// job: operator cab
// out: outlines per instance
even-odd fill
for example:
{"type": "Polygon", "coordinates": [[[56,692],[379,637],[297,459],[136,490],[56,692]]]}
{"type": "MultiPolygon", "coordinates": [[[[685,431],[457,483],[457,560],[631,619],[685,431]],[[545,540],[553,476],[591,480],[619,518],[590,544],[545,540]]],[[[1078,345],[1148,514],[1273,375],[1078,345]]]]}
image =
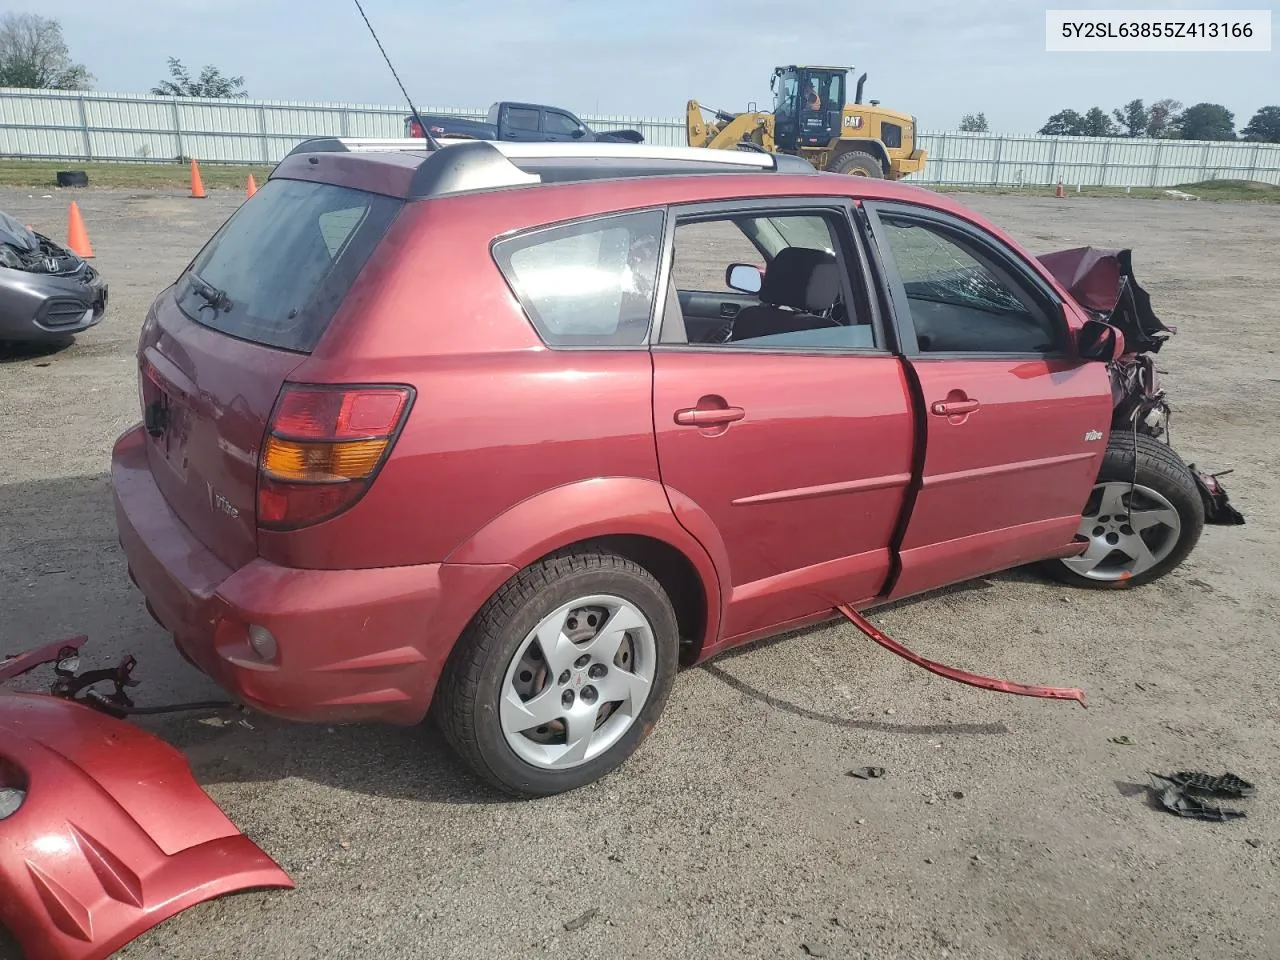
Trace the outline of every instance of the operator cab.
{"type": "Polygon", "coordinates": [[[824,147],[841,135],[843,113],[845,104],[847,67],[775,67],[771,85],[775,95],[774,121],[776,146],[780,150],[789,151],[807,147],[824,147]]]}

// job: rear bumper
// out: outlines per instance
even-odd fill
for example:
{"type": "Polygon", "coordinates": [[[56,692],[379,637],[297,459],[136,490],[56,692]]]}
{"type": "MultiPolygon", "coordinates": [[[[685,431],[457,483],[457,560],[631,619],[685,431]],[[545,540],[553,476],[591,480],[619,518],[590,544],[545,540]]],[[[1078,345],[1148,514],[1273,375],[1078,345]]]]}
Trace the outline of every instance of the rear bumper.
{"type": "Polygon", "coordinates": [[[55,276],[6,270],[0,288],[0,340],[21,341],[39,341],[53,339],[81,332],[99,323],[105,315],[108,291],[107,284],[95,270],[86,266],[84,278],[55,276]]]}
{"type": "Polygon", "coordinates": [[[896,174],[903,176],[921,171],[925,165],[928,153],[922,149],[916,149],[909,157],[905,157],[892,161],[891,166],[896,174]]]}
{"type": "Polygon", "coordinates": [[[371,720],[413,725],[425,716],[446,657],[470,618],[515,569],[504,565],[430,564],[366,569],[328,570],[286,568],[259,558],[236,570],[223,565],[172,512],[153,479],[147,463],[145,434],[139,425],[120,437],[113,452],[112,482],[117,529],[132,578],[142,592],[154,617],[170,632],[186,658],[236,698],[265,713],[300,721],[331,722],[371,720]],[[247,641],[251,624],[266,628],[276,640],[278,651],[270,661],[258,655],[247,641]]]}

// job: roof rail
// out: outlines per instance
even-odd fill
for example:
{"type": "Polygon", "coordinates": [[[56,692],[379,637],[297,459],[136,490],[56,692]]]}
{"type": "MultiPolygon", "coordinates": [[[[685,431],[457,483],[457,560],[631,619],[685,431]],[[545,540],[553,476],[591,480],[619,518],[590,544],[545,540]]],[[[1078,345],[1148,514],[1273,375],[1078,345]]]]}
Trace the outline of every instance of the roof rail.
{"type": "Polygon", "coordinates": [[[815,167],[802,157],[751,150],[733,150],[607,142],[580,143],[496,141],[465,138],[435,138],[440,149],[433,150],[423,138],[358,139],[354,138],[318,138],[300,142],[288,155],[334,152],[415,152],[427,155],[412,180],[411,195],[422,198],[462,192],[544,182],[536,170],[549,164],[578,162],[595,168],[594,176],[603,176],[616,167],[618,176],[629,176],[642,165],[649,172],[681,172],[743,172],[816,173],[815,167]],[[534,171],[522,169],[518,161],[527,161],[534,171]]]}
{"type": "Polygon", "coordinates": [[[286,156],[313,153],[336,152],[392,152],[396,151],[411,152],[431,152],[430,144],[424,138],[356,138],[323,137],[307,139],[297,144],[286,156]]]}

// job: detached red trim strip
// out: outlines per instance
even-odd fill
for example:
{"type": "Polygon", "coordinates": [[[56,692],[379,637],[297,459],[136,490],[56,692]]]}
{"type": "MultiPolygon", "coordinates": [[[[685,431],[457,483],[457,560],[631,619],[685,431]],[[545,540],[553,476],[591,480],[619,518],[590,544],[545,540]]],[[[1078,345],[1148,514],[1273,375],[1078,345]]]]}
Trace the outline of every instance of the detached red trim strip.
{"type": "Polygon", "coordinates": [[[868,637],[895,654],[944,678],[979,688],[1016,695],[1050,699],[1073,700],[1087,708],[1085,693],[1077,688],[1064,688],[1023,684],[1012,681],[984,676],[934,662],[911,651],[883,633],[873,624],[850,606],[843,604],[835,608],[868,637]]]}

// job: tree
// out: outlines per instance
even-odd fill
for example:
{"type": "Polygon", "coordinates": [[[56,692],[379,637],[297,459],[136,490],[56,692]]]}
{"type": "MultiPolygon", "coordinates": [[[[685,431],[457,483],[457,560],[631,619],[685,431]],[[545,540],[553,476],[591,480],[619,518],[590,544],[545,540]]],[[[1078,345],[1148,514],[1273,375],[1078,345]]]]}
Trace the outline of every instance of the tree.
{"type": "Polygon", "coordinates": [[[88,89],[93,78],[84,65],[72,62],[59,21],[28,13],[20,14],[9,13],[0,18],[0,86],[34,89],[88,89]]]}
{"type": "Polygon", "coordinates": [[[174,57],[168,57],[169,71],[172,79],[161,83],[152,89],[153,94],[163,96],[186,97],[241,98],[247,97],[243,76],[224,77],[218,68],[212,65],[206,65],[202,70],[198,79],[193,80],[180,60],[174,57]]]}
{"type": "Polygon", "coordinates": [[[1189,107],[1175,118],[1174,123],[1181,139],[1214,141],[1235,140],[1234,119],[1232,112],[1222,105],[1202,102],[1189,107]]]}
{"type": "Polygon", "coordinates": [[[1153,138],[1164,138],[1177,134],[1172,125],[1173,118],[1182,107],[1181,102],[1167,98],[1154,102],[1148,110],[1147,135],[1153,138]]]}
{"type": "Polygon", "coordinates": [[[1243,139],[1258,142],[1280,143],[1280,106],[1261,106],[1241,132],[1243,139]]]}
{"type": "Polygon", "coordinates": [[[959,128],[960,132],[967,132],[984,133],[989,132],[988,122],[984,113],[980,112],[975,114],[967,114],[962,117],[959,128]]]}
{"type": "Polygon", "coordinates": [[[1112,115],[1116,123],[1124,128],[1122,135],[1133,138],[1146,136],[1150,120],[1149,112],[1145,107],[1142,99],[1134,99],[1120,108],[1113,109],[1112,115]]]}
{"type": "Polygon", "coordinates": [[[1053,136],[1080,136],[1084,134],[1085,118],[1072,109],[1065,109],[1051,116],[1043,127],[1038,131],[1040,135],[1053,136]]]}
{"type": "Polygon", "coordinates": [[[1092,137],[1108,137],[1116,135],[1115,127],[1111,119],[1100,107],[1094,106],[1084,116],[1084,135],[1092,137]]]}

